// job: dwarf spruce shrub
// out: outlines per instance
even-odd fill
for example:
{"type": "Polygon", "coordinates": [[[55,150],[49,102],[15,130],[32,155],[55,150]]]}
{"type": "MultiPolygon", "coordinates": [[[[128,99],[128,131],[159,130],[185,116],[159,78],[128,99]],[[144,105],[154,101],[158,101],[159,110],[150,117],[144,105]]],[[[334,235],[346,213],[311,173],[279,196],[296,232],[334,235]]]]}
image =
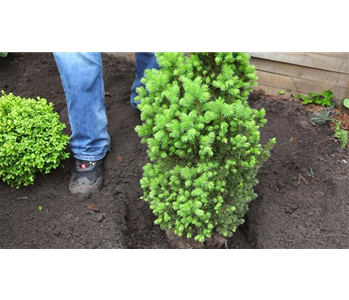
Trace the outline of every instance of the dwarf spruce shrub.
{"type": "Polygon", "coordinates": [[[256,197],[253,188],[257,183],[256,174],[259,167],[267,158],[275,140],[271,140],[264,148],[259,144],[260,134],[259,130],[266,122],[264,109],[259,110],[253,109],[247,103],[248,96],[257,80],[254,67],[249,62],[250,57],[244,53],[193,53],[187,56],[182,53],[157,53],[157,59],[161,69],[147,70],[143,82],[145,86],[138,89],[142,124],[136,128],[144,143],[148,143],[148,152],[151,162],[145,166],[141,185],[144,194],[143,199],[150,203],[150,207],[157,218],[155,222],[163,229],[169,229],[179,236],[192,237],[201,242],[210,237],[215,231],[226,237],[231,236],[244,221],[244,217],[248,209],[248,203],[256,197]]]}
{"type": "Polygon", "coordinates": [[[64,152],[66,146],[69,140],[68,136],[63,134],[62,130],[65,128],[65,124],[61,123],[59,119],[59,115],[53,111],[53,103],[48,104],[46,99],[39,98],[35,99],[27,99],[15,96],[11,93],[6,95],[2,90],[0,100],[0,179],[13,187],[17,188],[34,184],[35,175],[39,172],[44,173],[48,173],[54,168],[58,167],[61,161],[70,155],[64,152]]]}

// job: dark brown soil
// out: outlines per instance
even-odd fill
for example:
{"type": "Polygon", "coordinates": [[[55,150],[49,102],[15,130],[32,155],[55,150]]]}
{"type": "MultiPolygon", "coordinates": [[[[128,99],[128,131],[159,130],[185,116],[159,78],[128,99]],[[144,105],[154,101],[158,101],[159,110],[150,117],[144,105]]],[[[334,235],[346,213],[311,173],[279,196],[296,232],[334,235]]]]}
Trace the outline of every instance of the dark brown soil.
{"type": "MultiPolygon", "coordinates": [[[[103,55],[107,107],[109,123],[109,132],[112,139],[112,146],[105,162],[105,184],[101,192],[86,199],[70,195],[68,185],[73,159],[65,160],[64,166],[45,176],[37,176],[36,185],[16,190],[0,182],[0,248],[163,248],[167,247],[165,235],[157,226],[153,225],[153,217],[146,202],[139,200],[141,193],[139,182],[143,166],[147,159],[144,147],[133,128],[140,122],[138,111],[132,108],[129,101],[130,89],[135,76],[133,64],[121,58],[117,59],[103,55]],[[96,213],[86,206],[92,203],[101,211],[96,213]],[[37,210],[39,205],[43,207],[42,211],[37,210]]],[[[14,54],[0,63],[0,89],[27,97],[35,97],[39,95],[53,101],[62,121],[68,124],[67,110],[62,86],[52,54],[29,53],[27,54],[14,54]]]]}
{"type": "MultiPolygon", "coordinates": [[[[45,176],[39,175],[34,186],[16,190],[0,182],[0,248],[170,248],[165,233],[153,224],[154,217],[146,203],[139,199],[142,193],[139,183],[143,165],[147,162],[146,149],[133,129],[140,122],[139,115],[129,104],[130,88],[135,77],[133,63],[124,56],[112,56],[103,54],[103,59],[109,130],[112,140],[112,148],[105,161],[105,185],[101,192],[86,199],[68,194],[68,183],[73,159],[65,160],[64,166],[45,176]],[[97,212],[88,208],[89,203],[97,206],[97,212]]],[[[256,189],[260,197],[251,203],[246,222],[228,242],[228,248],[349,248],[349,200],[347,196],[348,176],[348,151],[342,151],[332,137],[333,131],[327,126],[317,127],[311,123],[309,115],[300,104],[256,94],[251,95],[251,106],[258,108],[265,107],[269,122],[262,130],[262,140],[264,144],[270,137],[277,137],[277,143],[268,162],[259,171],[260,182],[256,189]]],[[[54,102],[56,111],[61,115],[61,120],[69,124],[63,91],[52,53],[33,53],[11,54],[6,59],[0,59],[0,89],[25,97],[40,96],[54,102]]]]}
{"type": "Polygon", "coordinates": [[[333,138],[333,131],[327,126],[316,126],[309,121],[310,117],[309,112],[305,112],[300,104],[281,100],[272,102],[270,98],[261,98],[254,96],[251,100],[253,106],[257,108],[265,107],[267,111],[268,124],[262,131],[262,140],[276,135],[277,143],[268,162],[261,169],[259,173],[260,182],[257,187],[258,199],[251,204],[248,216],[248,238],[258,248],[349,248],[349,208],[348,187],[348,150],[343,151],[333,138]]]}

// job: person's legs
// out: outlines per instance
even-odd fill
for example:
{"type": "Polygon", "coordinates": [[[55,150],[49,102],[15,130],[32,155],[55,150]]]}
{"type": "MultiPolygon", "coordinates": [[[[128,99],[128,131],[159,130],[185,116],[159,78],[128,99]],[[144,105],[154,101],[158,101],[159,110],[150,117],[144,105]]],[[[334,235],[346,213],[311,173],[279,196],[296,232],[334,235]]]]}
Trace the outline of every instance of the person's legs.
{"type": "Polygon", "coordinates": [[[73,53],[54,53],[54,57],[56,61],[65,92],[72,134],[70,142],[74,157],[81,160],[90,161],[97,161],[103,159],[109,149],[110,138],[107,131],[107,119],[105,106],[104,87],[102,68],[102,62],[100,53],[84,53],[77,52],[73,53]]]}
{"type": "Polygon", "coordinates": [[[159,69],[159,66],[156,60],[155,52],[139,52],[137,53],[136,54],[136,61],[135,65],[136,71],[136,78],[132,86],[131,103],[133,107],[137,108],[137,105],[141,102],[134,100],[137,95],[136,89],[140,86],[144,86],[141,82],[141,78],[142,79],[144,75],[144,71],[147,69],[152,69],[154,68],[159,69]]]}
{"type": "Polygon", "coordinates": [[[66,98],[70,123],[72,131],[70,143],[76,162],[72,172],[72,176],[69,184],[69,188],[72,193],[88,193],[100,189],[102,185],[102,160],[109,149],[110,142],[110,138],[107,131],[107,120],[105,104],[103,74],[102,73],[102,62],[100,53],[53,53],[58,67],[66,98]]]}

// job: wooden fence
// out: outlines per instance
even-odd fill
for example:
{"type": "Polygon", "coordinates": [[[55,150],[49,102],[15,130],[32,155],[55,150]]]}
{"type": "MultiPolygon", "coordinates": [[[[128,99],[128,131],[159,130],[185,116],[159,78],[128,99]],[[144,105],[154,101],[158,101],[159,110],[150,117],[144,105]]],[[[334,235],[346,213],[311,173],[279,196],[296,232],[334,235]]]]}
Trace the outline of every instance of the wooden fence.
{"type": "MultiPolygon", "coordinates": [[[[278,95],[278,91],[289,91],[295,95],[298,93],[307,94],[313,92],[318,93],[330,89],[335,95],[335,99],[340,100],[349,96],[349,52],[253,52],[249,52],[252,58],[251,61],[256,67],[259,78],[259,88],[272,95],[278,95]]],[[[284,97],[289,97],[290,93],[285,93],[284,97]]]]}

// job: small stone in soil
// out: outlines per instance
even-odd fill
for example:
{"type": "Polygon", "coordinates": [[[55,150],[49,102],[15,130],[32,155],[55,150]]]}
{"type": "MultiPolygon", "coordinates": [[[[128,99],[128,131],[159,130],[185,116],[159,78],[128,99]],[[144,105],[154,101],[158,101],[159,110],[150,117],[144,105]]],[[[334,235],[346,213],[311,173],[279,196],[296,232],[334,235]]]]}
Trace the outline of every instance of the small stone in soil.
{"type": "Polygon", "coordinates": [[[326,231],[326,226],[324,224],[320,223],[319,226],[320,230],[325,231],[326,231]]]}
{"type": "Polygon", "coordinates": [[[58,237],[59,236],[61,235],[61,231],[59,230],[55,230],[54,229],[53,234],[58,237]]]}
{"type": "Polygon", "coordinates": [[[89,193],[84,193],[82,194],[77,194],[78,201],[82,202],[90,198],[91,194],[89,193]]]}
{"type": "Polygon", "coordinates": [[[100,213],[96,214],[96,221],[99,222],[103,221],[105,217],[104,215],[105,214],[100,213]]]}
{"type": "Polygon", "coordinates": [[[73,214],[69,213],[66,215],[66,219],[70,220],[73,219],[73,214]]]}
{"type": "Polygon", "coordinates": [[[122,194],[124,192],[122,187],[117,186],[114,190],[114,194],[117,195],[122,194]]]}
{"type": "Polygon", "coordinates": [[[93,241],[91,246],[93,249],[97,249],[99,247],[99,243],[95,241],[93,241]]]}
{"type": "Polygon", "coordinates": [[[299,230],[304,237],[306,236],[308,231],[307,230],[304,226],[299,226],[299,230]]]}

